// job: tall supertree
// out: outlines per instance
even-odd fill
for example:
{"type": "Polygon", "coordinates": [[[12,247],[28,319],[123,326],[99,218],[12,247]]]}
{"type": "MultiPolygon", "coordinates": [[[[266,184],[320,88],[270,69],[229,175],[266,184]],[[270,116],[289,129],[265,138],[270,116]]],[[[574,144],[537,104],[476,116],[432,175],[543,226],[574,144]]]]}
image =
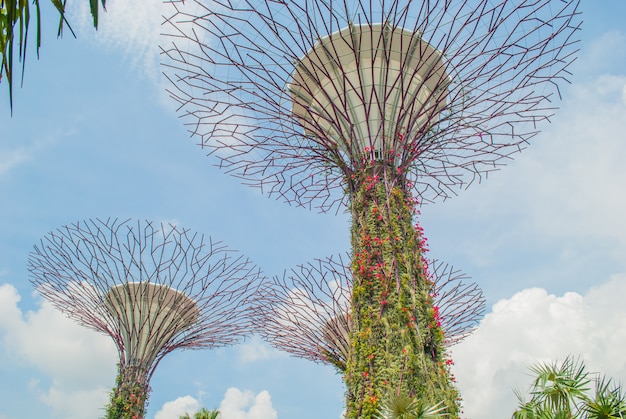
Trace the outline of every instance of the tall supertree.
{"type": "Polygon", "coordinates": [[[575,34],[580,25],[577,0],[262,0],[214,1],[175,3],[177,13],[165,20],[170,37],[162,48],[172,97],[179,103],[179,111],[204,148],[217,157],[221,167],[251,185],[294,204],[327,211],[348,206],[352,216],[352,273],[350,353],[346,366],[347,418],[371,418],[378,414],[382,401],[397,395],[408,395],[426,406],[443,406],[450,417],[458,414],[457,393],[446,372],[444,340],[433,305],[433,291],[423,254],[426,242],[421,228],[414,220],[418,203],[447,197],[504,164],[515,152],[520,151],[554,113],[560,83],[565,82],[576,51],[575,34]]]}
{"type": "MultiPolygon", "coordinates": [[[[352,329],[352,323],[350,318],[351,306],[352,272],[350,258],[339,255],[300,265],[264,283],[259,291],[258,298],[262,303],[255,305],[257,311],[254,318],[258,333],[275,348],[288,352],[295,356],[326,364],[331,364],[343,375],[350,353],[349,335],[352,329]]],[[[482,292],[476,283],[464,282],[468,277],[460,271],[440,261],[432,261],[431,280],[433,288],[433,303],[438,311],[446,347],[455,345],[473,332],[485,311],[485,300],[482,292]]]]}
{"type": "Polygon", "coordinates": [[[149,382],[158,364],[165,355],[178,348],[193,349],[217,347],[236,343],[251,331],[250,313],[252,297],[259,284],[260,272],[254,265],[219,242],[172,224],[159,224],[148,221],[96,220],[77,222],[48,233],[34,249],[29,258],[31,281],[41,295],[69,317],[83,325],[110,336],[117,347],[119,358],[119,375],[107,411],[107,418],[143,418],[149,393],[149,382]]]}

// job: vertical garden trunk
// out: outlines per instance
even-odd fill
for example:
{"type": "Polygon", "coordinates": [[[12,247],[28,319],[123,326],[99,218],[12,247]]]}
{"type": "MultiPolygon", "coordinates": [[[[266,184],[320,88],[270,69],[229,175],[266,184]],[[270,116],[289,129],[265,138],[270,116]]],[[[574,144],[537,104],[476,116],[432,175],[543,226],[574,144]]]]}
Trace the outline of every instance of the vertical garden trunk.
{"type": "Polygon", "coordinates": [[[107,406],[106,419],[143,419],[145,415],[145,411],[149,390],[147,385],[146,374],[139,368],[129,367],[121,367],[116,381],[116,386],[113,390],[110,397],[110,402],[107,406]]]}
{"type": "Polygon", "coordinates": [[[352,316],[351,353],[345,374],[347,389],[347,418],[376,418],[381,406],[395,396],[411,397],[424,407],[440,404],[451,419],[457,417],[458,407],[457,401],[458,393],[452,382],[445,351],[437,307],[433,305],[432,285],[427,274],[427,265],[422,255],[425,250],[425,242],[419,225],[413,226],[413,215],[416,205],[404,188],[374,173],[355,180],[358,189],[353,193],[351,206],[353,221],[352,234],[354,283],[352,297],[352,316]]]}

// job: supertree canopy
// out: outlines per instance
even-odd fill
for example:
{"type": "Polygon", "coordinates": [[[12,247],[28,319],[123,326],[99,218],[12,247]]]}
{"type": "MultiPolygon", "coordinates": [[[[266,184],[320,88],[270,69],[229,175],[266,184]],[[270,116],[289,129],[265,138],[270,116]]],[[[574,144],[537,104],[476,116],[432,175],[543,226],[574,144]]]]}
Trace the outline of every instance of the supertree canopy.
{"type": "MultiPolygon", "coordinates": [[[[438,412],[457,418],[459,411],[459,396],[449,372],[444,338],[425,253],[427,247],[422,228],[414,221],[419,203],[447,197],[505,163],[514,153],[522,149],[554,112],[560,84],[565,81],[576,51],[575,34],[580,25],[577,0],[257,0],[173,2],[178,11],[165,21],[169,38],[162,48],[171,94],[188,126],[224,169],[248,183],[292,203],[326,211],[348,207],[352,217],[349,351],[345,367],[347,419],[374,418],[383,413],[395,397],[410,398],[425,412],[438,412]]],[[[343,321],[338,316],[327,327],[340,329],[343,321]]]]}
{"type": "Polygon", "coordinates": [[[80,221],[48,233],[28,258],[31,281],[39,293],[69,317],[83,325],[110,336],[117,346],[119,357],[119,376],[108,407],[107,418],[140,418],[144,415],[151,377],[160,360],[168,353],[179,348],[193,349],[217,347],[236,343],[251,331],[249,311],[260,273],[254,265],[222,244],[179,226],[142,221],[96,220],[80,221]]]}
{"type": "Polygon", "coordinates": [[[328,210],[350,198],[341,191],[355,192],[355,176],[373,161],[383,163],[390,176],[400,175],[401,181],[410,181],[421,202],[445,197],[506,162],[512,154],[522,149],[554,112],[560,84],[566,81],[568,65],[575,59],[575,33],[579,26],[577,0],[435,0],[431,1],[357,0],[246,0],[186,2],[175,15],[167,19],[165,30],[170,36],[162,47],[167,75],[172,82],[169,94],[179,103],[180,114],[204,147],[219,157],[221,167],[248,183],[296,204],[328,210]]]}
{"type": "MultiPolygon", "coordinates": [[[[343,374],[350,352],[349,335],[352,329],[350,301],[351,303],[352,273],[349,257],[344,258],[339,255],[301,265],[262,285],[257,298],[264,303],[255,305],[258,311],[254,317],[257,330],[262,337],[277,349],[286,351],[298,357],[333,365],[343,374]]],[[[485,300],[478,284],[464,282],[468,277],[448,264],[432,260],[433,305],[437,307],[446,347],[456,344],[472,333],[485,311],[485,300]]]]}

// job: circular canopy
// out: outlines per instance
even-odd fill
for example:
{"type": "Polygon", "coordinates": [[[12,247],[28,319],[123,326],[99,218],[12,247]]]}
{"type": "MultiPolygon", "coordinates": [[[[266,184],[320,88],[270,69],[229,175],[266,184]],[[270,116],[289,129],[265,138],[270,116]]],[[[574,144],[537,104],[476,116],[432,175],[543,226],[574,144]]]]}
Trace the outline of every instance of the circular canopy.
{"type": "Polygon", "coordinates": [[[191,2],[205,12],[200,20],[181,7],[165,24],[167,41],[163,46],[166,74],[173,85],[168,90],[188,128],[219,161],[220,168],[267,193],[298,205],[328,211],[348,204],[363,174],[382,169],[386,179],[407,185],[422,203],[452,197],[459,190],[506,164],[512,155],[522,150],[554,113],[560,84],[566,81],[577,51],[576,36],[580,23],[577,0],[527,0],[430,0],[356,0],[352,1],[270,0],[244,0],[233,2],[198,0],[191,2]]]}
{"type": "Polygon", "coordinates": [[[174,337],[193,326],[198,320],[200,312],[195,302],[183,293],[165,285],[146,282],[131,282],[113,286],[107,293],[105,299],[105,305],[110,314],[118,324],[123,336],[124,350],[127,362],[131,365],[149,367],[163,347],[174,337]]]}
{"type": "Polygon", "coordinates": [[[293,101],[292,111],[307,135],[321,139],[346,154],[355,156],[373,153],[377,159],[394,156],[398,143],[406,133],[419,130],[428,122],[438,119],[440,112],[445,108],[449,78],[445,71],[441,54],[421,38],[420,34],[399,27],[378,24],[374,25],[351,25],[319,40],[297,64],[292,80],[288,88],[293,101]]]}

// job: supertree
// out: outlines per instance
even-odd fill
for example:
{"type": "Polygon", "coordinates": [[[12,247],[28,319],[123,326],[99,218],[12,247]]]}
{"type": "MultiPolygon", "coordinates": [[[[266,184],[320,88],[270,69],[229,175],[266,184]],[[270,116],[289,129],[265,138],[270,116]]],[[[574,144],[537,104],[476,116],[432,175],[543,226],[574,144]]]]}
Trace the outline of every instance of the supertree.
{"type": "MultiPolygon", "coordinates": [[[[334,366],[343,375],[350,353],[349,335],[352,328],[350,316],[351,306],[352,272],[350,258],[339,255],[300,265],[264,283],[259,290],[258,298],[261,304],[255,304],[257,312],[253,318],[259,334],[275,348],[288,352],[295,356],[334,366]]],[[[444,344],[448,347],[458,343],[473,332],[485,311],[485,300],[478,284],[463,282],[469,277],[444,262],[432,261],[431,280],[433,284],[433,302],[438,311],[444,338],[444,344]]]]}
{"type": "Polygon", "coordinates": [[[69,317],[80,324],[110,336],[117,347],[119,358],[119,373],[107,410],[107,418],[143,418],[150,389],[149,382],[158,364],[165,355],[178,348],[193,349],[217,347],[236,343],[250,332],[251,298],[259,284],[260,272],[253,264],[221,243],[207,239],[202,235],[172,224],[158,224],[148,221],[120,221],[116,219],[102,220],[96,219],[77,222],[48,233],[34,249],[29,258],[31,281],[41,295],[69,317]]]}
{"type": "Polygon", "coordinates": [[[396,395],[408,395],[426,406],[444,406],[447,415],[456,416],[458,393],[446,374],[444,340],[433,305],[432,287],[423,255],[426,245],[422,229],[414,220],[418,203],[446,198],[504,164],[514,153],[521,150],[553,114],[560,83],[567,80],[569,64],[575,59],[576,43],[574,36],[580,25],[577,0],[244,0],[173,3],[178,12],[166,19],[169,37],[162,49],[172,98],[178,102],[181,115],[204,147],[217,157],[220,166],[246,183],[296,205],[336,211],[347,205],[352,215],[352,273],[350,355],[345,370],[347,414],[348,418],[371,418],[380,412],[381,401],[396,395]]]}

